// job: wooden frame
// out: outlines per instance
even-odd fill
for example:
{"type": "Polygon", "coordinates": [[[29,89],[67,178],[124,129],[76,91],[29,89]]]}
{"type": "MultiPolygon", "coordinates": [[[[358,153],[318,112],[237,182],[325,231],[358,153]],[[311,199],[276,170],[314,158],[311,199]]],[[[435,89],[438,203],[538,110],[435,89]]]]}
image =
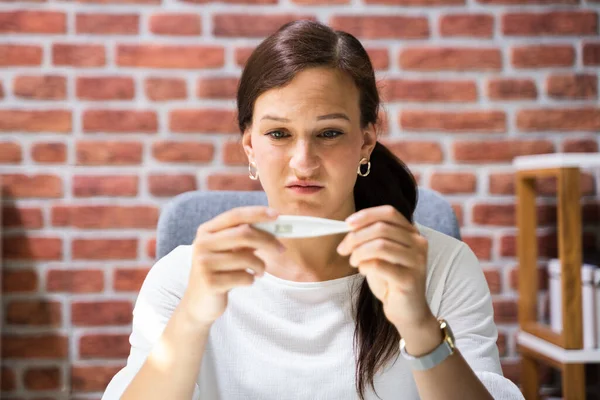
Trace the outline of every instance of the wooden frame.
{"type": "MultiPolygon", "coordinates": [[[[565,349],[582,349],[583,345],[581,289],[582,235],[580,197],[580,170],[577,166],[539,169],[521,170],[516,172],[518,247],[519,271],[519,298],[518,302],[519,322],[521,330],[565,349]],[[557,178],[558,213],[558,235],[559,257],[561,261],[561,272],[562,312],[563,330],[559,333],[554,332],[547,326],[537,322],[538,266],[535,178],[549,176],[557,178]]],[[[585,400],[585,378],[584,363],[567,363],[556,360],[519,343],[518,348],[522,356],[522,384],[524,397],[528,400],[539,399],[539,364],[550,365],[562,371],[563,396],[567,400],[585,400]]]]}

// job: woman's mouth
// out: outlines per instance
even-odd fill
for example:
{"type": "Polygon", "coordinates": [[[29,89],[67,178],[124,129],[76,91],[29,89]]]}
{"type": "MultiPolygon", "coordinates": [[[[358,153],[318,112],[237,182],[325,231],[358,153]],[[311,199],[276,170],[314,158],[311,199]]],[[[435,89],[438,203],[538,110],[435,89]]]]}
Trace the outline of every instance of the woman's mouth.
{"type": "Polygon", "coordinates": [[[288,186],[288,189],[290,189],[296,193],[299,194],[311,194],[316,193],[322,189],[323,189],[323,187],[317,186],[303,186],[291,185],[293,186],[288,186]]]}

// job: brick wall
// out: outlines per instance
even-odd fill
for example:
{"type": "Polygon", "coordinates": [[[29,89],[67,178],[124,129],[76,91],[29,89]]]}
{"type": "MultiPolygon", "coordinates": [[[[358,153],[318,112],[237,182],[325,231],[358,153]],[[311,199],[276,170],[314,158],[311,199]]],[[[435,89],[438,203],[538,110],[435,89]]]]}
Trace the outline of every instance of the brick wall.
{"type": "MultiPolygon", "coordinates": [[[[516,328],[515,221],[513,170],[509,164],[515,155],[567,151],[599,152],[598,67],[600,63],[600,39],[598,35],[599,0],[228,0],[221,4],[207,0],[151,0],[1,1],[0,6],[0,167],[3,179],[3,273],[2,398],[98,398],[110,378],[123,364],[127,354],[131,312],[136,293],[154,257],[155,229],[161,205],[183,191],[225,189],[256,190],[261,188],[247,177],[247,166],[237,141],[234,95],[241,67],[255,44],[283,23],[296,18],[313,18],[358,35],[368,49],[381,81],[387,119],[382,140],[408,163],[422,184],[444,193],[453,204],[461,222],[464,239],[479,256],[493,294],[497,322],[501,333],[499,345],[506,375],[518,382],[519,375],[514,337],[516,328]]],[[[598,172],[586,171],[582,183],[586,248],[599,244],[598,172]]],[[[540,236],[541,257],[556,255],[554,181],[540,181],[540,223],[548,228],[540,236]]]]}

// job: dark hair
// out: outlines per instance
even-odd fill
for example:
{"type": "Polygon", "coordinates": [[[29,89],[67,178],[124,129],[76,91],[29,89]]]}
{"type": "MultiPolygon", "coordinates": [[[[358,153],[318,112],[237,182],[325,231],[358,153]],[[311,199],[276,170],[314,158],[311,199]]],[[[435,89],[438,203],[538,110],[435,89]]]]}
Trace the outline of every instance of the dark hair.
{"type": "MultiPolygon", "coordinates": [[[[238,123],[242,135],[252,122],[255,101],[263,93],[273,88],[280,87],[290,82],[298,72],[311,67],[330,67],[349,74],[359,89],[360,97],[361,129],[371,124],[378,126],[380,102],[374,71],[369,56],[359,41],[349,33],[334,30],[320,23],[306,20],[298,20],[284,25],[261,43],[251,54],[242,73],[237,93],[238,123]]],[[[362,284],[354,309],[355,320],[354,343],[357,364],[356,373],[356,388],[362,400],[367,383],[374,389],[374,375],[382,366],[399,353],[399,332],[385,317],[382,303],[373,295],[365,278],[362,284]]],[[[371,155],[371,171],[367,177],[358,177],[354,189],[355,210],[388,204],[393,206],[412,222],[418,194],[416,181],[404,163],[378,141],[371,155]]]]}

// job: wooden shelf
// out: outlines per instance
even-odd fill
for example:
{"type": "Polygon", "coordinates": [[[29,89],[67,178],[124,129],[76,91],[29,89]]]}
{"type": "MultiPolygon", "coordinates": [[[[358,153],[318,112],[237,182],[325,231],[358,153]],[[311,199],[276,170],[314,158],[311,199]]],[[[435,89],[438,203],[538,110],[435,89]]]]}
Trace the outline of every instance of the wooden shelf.
{"type": "Polygon", "coordinates": [[[517,337],[517,344],[523,346],[544,356],[552,359],[560,363],[568,364],[579,363],[600,363],[600,349],[586,349],[568,350],[526,332],[518,332],[517,337]]]}

